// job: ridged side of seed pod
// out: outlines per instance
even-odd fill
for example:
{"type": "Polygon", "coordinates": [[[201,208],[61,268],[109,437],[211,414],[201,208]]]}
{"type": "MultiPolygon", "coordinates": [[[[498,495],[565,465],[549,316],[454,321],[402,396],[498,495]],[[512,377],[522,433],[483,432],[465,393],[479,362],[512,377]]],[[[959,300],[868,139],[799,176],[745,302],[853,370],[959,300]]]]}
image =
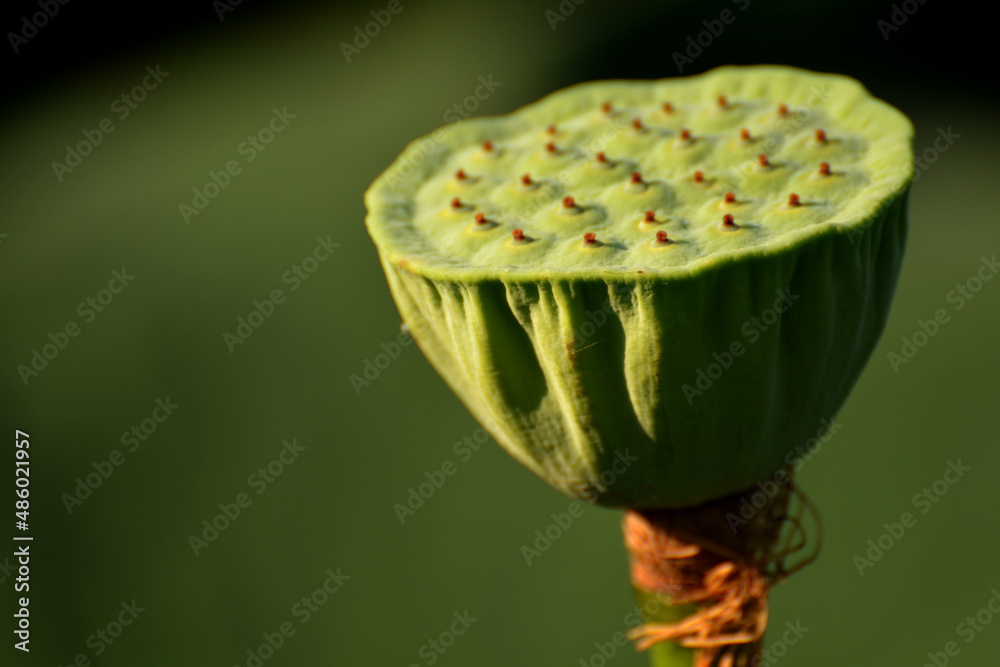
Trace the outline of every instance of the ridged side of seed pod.
{"type": "Polygon", "coordinates": [[[742,491],[791,463],[795,451],[818,433],[821,418],[833,419],[859,376],[883,329],[900,269],[906,236],[907,184],[867,218],[849,227],[833,226],[791,248],[714,264],[691,275],[672,278],[610,275],[604,280],[452,281],[423,277],[383,257],[384,270],[405,323],[430,361],[474,415],[509,453],[560,491],[601,505],[640,508],[689,506],[742,491]]]}

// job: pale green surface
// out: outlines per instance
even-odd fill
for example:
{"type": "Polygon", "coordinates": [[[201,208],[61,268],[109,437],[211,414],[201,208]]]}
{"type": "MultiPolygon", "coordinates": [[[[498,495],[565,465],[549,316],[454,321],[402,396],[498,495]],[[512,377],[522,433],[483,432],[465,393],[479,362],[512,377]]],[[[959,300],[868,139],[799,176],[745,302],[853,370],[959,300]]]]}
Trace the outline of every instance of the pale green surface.
{"type": "Polygon", "coordinates": [[[902,191],[912,172],[912,125],[900,112],[872,97],[853,79],[784,67],[719,68],[703,75],[651,82],[596,82],[560,91],[509,116],[460,121],[412,143],[366,194],[369,228],[385,257],[425,276],[464,281],[502,277],[505,281],[644,272],[646,278],[676,276],[740,256],[777,253],[832,227],[860,228],[902,191]],[[667,246],[652,244],[657,230],[667,231],[673,243],[667,246]],[[510,232],[519,227],[531,241],[513,244],[510,232]],[[737,229],[719,228],[724,214],[733,214],[737,229]],[[581,244],[585,231],[597,234],[598,245],[581,244]],[[800,194],[802,204],[791,208],[787,203],[790,193],[800,194]],[[655,213],[655,224],[640,224],[647,209],[655,213]],[[722,201],[727,190],[738,196],[732,205],[722,201]],[[819,174],[820,162],[831,164],[831,174],[819,174]],[[816,141],[815,130],[826,130],[827,142],[816,141]],[[768,167],[757,163],[760,153],[771,157],[768,167]],[[485,213],[487,225],[474,222],[475,213],[485,213]],[[704,172],[704,182],[693,181],[695,169],[704,172]],[[573,207],[563,206],[563,196],[574,197],[573,207]],[[534,183],[526,186],[519,178],[529,173],[534,183]],[[631,182],[632,172],[641,173],[642,183],[631,182]],[[597,152],[606,152],[608,162],[598,162],[597,152]],[[681,138],[680,128],[690,129],[690,139],[681,138]],[[750,140],[740,138],[742,128],[750,130],[750,140]],[[779,114],[779,104],[787,104],[787,114],[779,114]]]}

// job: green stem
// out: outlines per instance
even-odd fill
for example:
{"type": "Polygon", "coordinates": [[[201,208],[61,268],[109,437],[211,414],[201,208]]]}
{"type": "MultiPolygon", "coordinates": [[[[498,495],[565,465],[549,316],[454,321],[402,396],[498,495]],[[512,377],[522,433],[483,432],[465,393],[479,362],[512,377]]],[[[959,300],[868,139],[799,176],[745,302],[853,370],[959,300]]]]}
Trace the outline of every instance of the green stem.
{"type": "MultiPolygon", "coordinates": [[[[667,597],[662,595],[649,592],[637,587],[633,587],[638,605],[646,622],[651,623],[676,623],[695,611],[696,607],[692,605],[672,605],[667,597]]],[[[650,647],[647,652],[651,661],[651,667],[694,667],[694,650],[681,647],[673,642],[665,641],[650,647]]]]}

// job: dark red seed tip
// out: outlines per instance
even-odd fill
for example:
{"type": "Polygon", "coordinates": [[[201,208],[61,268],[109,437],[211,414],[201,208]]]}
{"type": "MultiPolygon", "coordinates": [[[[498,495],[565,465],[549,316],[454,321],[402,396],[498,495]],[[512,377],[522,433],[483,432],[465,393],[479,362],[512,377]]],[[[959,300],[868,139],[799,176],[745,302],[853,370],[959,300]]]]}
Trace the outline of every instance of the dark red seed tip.
{"type": "Polygon", "coordinates": [[[592,244],[596,243],[596,233],[584,233],[584,243],[588,244],[592,244]]]}
{"type": "Polygon", "coordinates": [[[553,124],[551,124],[547,126],[546,131],[548,134],[553,135],[557,132],[557,127],[553,124]]]}
{"type": "Polygon", "coordinates": [[[612,110],[612,104],[608,101],[604,101],[606,102],[602,103],[601,108],[604,113],[610,113],[612,110]]]}
{"type": "Polygon", "coordinates": [[[572,196],[568,196],[563,199],[562,203],[564,207],[569,208],[575,207],[575,201],[572,196]]]}
{"type": "Polygon", "coordinates": [[[522,184],[526,185],[526,186],[534,184],[530,175],[531,174],[525,174],[521,176],[521,180],[522,184]]]}
{"type": "Polygon", "coordinates": [[[734,227],[735,225],[734,219],[733,215],[729,214],[724,214],[722,223],[724,227],[734,227]]]}
{"type": "Polygon", "coordinates": [[[760,166],[765,167],[769,166],[770,162],[768,156],[765,154],[760,154],[758,157],[758,162],[760,166]]]}
{"type": "Polygon", "coordinates": [[[791,193],[789,196],[788,203],[789,206],[797,206],[801,204],[799,195],[795,193],[791,193]]]}
{"type": "Polygon", "coordinates": [[[727,192],[724,196],[724,201],[727,203],[733,203],[736,201],[736,197],[734,193],[732,192],[727,192]]]}
{"type": "Polygon", "coordinates": [[[680,131],[680,138],[683,140],[687,140],[691,138],[691,133],[690,129],[686,128],[682,128],[680,131]]]}
{"type": "Polygon", "coordinates": [[[825,130],[821,129],[817,129],[815,132],[815,137],[816,141],[823,143],[827,142],[827,136],[825,130]]]}
{"type": "Polygon", "coordinates": [[[524,240],[524,232],[520,229],[514,229],[512,232],[512,236],[515,241],[520,241],[524,240]]]}
{"type": "Polygon", "coordinates": [[[486,224],[487,220],[486,219],[485,214],[480,212],[480,213],[475,214],[474,219],[477,224],[486,224]]]}
{"type": "Polygon", "coordinates": [[[597,161],[600,162],[604,163],[608,161],[608,159],[605,153],[603,152],[597,152],[596,157],[597,161]]]}
{"type": "Polygon", "coordinates": [[[456,208],[461,208],[463,205],[460,198],[458,197],[454,197],[451,201],[451,207],[456,208]]]}
{"type": "Polygon", "coordinates": [[[492,151],[494,147],[492,141],[490,140],[486,140],[482,145],[483,150],[489,152],[487,151],[492,151]]]}
{"type": "Polygon", "coordinates": [[[750,140],[751,138],[751,134],[748,128],[742,128],[740,131],[740,135],[741,139],[746,140],[750,140]]]}
{"type": "Polygon", "coordinates": [[[667,102],[663,103],[662,108],[665,113],[673,113],[674,109],[674,107],[671,102],[667,102]]]}
{"type": "Polygon", "coordinates": [[[704,181],[704,173],[701,171],[695,171],[693,175],[693,179],[695,183],[700,183],[704,181]]]}
{"type": "Polygon", "coordinates": [[[778,114],[782,116],[786,116],[788,114],[789,110],[788,105],[783,103],[778,105],[778,114]]]}
{"type": "Polygon", "coordinates": [[[642,130],[644,127],[642,122],[640,118],[635,118],[632,123],[633,128],[636,130],[642,130]]]}
{"type": "Polygon", "coordinates": [[[464,180],[468,177],[467,176],[463,169],[459,168],[455,174],[455,178],[458,180],[464,180]]]}
{"type": "Polygon", "coordinates": [[[655,221],[655,214],[653,210],[647,210],[644,215],[644,219],[648,222],[655,221]]]}
{"type": "Polygon", "coordinates": [[[554,142],[548,142],[545,147],[547,152],[554,153],[558,150],[554,142]]]}
{"type": "Polygon", "coordinates": [[[819,173],[823,175],[828,175],[831,173],[831,169],[829,163],[823,162],[819,166],[819,173]]]}
{"type": "Polygon", "coordinates": [[[718,106],[721,107],[726,107],[728,104],[728,100],[726,96],[724,95],[719,95],[717,99],[718,106]]]}
{"type": "Polygon", "coordinates": [[[666,231],[661,231],[656,232],[656,241],[659,243],[664,243],[668,242],[668,235],[666,231]]]}
{"type": "Polygon", "coordinates": [[[631,183],[642,183],[643,179],[640,172],[632,172],[630,177],[631,183]]]}

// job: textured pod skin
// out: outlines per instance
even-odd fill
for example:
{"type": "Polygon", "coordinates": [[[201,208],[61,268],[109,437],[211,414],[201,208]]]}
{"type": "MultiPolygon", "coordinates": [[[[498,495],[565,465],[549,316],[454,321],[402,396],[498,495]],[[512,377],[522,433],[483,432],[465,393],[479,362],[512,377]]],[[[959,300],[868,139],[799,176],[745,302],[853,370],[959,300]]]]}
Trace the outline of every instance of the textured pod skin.
{"type": "MultiPolygon", "coordinates": [[[[906,204],[912,168],[908,122],[892,109],[888,122],[906,150],[892,156],[897,164],[864,175],[879,186],[856,196],[853,209],[791,231],[771,242],[756,241],[744,249],[719,246],[678,266],[614,265],[602,259],[592,271],[569,263],[520,271],[506,263],[490,271],[487,262],[456,262],[413,250],[416,240],[390,241],[394,220],[408,216],[406,195],[387,194],[395,175],[390,168],[368,193],[369,223],[399,312],[426,356],[477,419],[507,451],[551,485],[572,496],[607,506],[642,508],[679,508],[740,492],[789,464],[794,452],[836,415],[872,352],[885,325],[901,265],[906,234],[906,204]]],[[[427,172],[443,168],[452,141],[464,146],[470,140],[457,131],[426,159],[427,172]]],[[[760,209],[761,228],[779,219],[760,209]]],[[[728,68],[725,75],[737,78],[756,71],[728,68]]],[[[477,141],[492,128],[473,126],[470,131],[477,141]]]]}

